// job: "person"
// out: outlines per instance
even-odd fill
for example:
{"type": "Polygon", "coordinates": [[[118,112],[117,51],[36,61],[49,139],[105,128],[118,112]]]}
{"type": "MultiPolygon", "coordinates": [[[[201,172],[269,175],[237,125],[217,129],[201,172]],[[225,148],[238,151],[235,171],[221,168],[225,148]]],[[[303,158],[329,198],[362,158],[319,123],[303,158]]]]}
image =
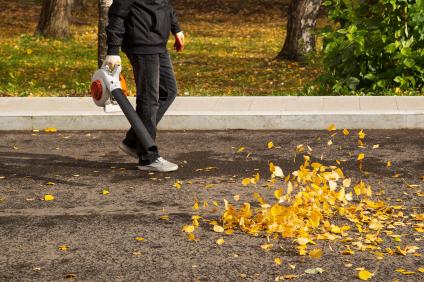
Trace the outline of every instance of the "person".
{"type": "MultiPolygon", "coordinates": [[[[127,56],[132,66],[136,85],[136,110],[141,119],[152,138],[156,140],[157,125],[174,100],[177,94],[177,86],[172,64],[167,48],[167,43],[171,32],[175,37],[174,49],[178,52],[184,50],[184,35],[180,28],[175,11],[168,0],[114,0],[108,11],[109,23],[106,29],[107,39],[107,54],[104,63],[113,69],[115,65],[122,63],[119,55],[120,47],[127,56]]],[[[125,139],[119,144],[119,148],[129,155],[139,159],[138,169],[145,171],[169,172],[178,170],[178,165],[168,161],[161,157],[158,150],[147,150],[142,147],[132,127],[127,133],[125,139]]]]}

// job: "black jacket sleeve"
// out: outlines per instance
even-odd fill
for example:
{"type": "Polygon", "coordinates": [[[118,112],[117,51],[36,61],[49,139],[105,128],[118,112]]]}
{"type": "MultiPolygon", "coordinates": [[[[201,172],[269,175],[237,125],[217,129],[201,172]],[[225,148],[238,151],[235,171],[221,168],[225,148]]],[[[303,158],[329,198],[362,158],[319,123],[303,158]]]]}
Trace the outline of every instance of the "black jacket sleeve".
{"type": "Polygon", "coordinates": [[[177,33],[181,32],[181,31],[178,20],[176,13],[174,9],[170,3],[171,7],[171,31],[173,35],[177,34],[177,33]]]}
{"type": "Polygon", "coordinates": [[[119,51],[124,35],[125,31],[125,27],[124,22],[131,10],[131,6],[135,0],[114,0],[108,11],[109,24],[106,28],[107,40],[107,44],[108,48],[107,53],[109,55],[118,55],[119,51]]]}

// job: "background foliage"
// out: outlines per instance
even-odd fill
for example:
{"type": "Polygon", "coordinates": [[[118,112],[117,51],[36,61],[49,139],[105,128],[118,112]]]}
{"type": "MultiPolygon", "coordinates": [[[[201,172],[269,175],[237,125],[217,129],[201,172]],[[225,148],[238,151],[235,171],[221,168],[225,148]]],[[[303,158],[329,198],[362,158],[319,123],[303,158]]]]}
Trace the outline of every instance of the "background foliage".
{"type": "Polygon", "coordinates": [[[362,1],[352,0],[327,0],[322,4],[328,8],[328,17],[337,24],[324,33],[324,43],[323,60],[326,74],[321,77],[322,86],[321,90],[342,94],[347,94],[355,90],[369,90],[376,93],[386,93],[392,91],[399,93],[406,90],[422,90],[424,86],[424,0],[394,0],[362,1]]]}

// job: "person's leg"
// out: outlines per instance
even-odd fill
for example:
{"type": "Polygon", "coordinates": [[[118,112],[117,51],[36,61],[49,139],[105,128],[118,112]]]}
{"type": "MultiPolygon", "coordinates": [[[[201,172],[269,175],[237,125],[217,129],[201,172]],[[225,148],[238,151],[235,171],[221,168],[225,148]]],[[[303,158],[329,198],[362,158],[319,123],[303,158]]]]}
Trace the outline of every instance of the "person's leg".
{"type": "MultiPolygon", "coordinates": [[[[153,139],[154,141],[156,137],[156,127],[157,113],[159,106],[159,57],[156,53],[155,55],[133,55],[129,56],[132,65],[134,70],[137,91],[136,104],[136,110],[147,130],[153,139]]],[[[140,160],[140,165],[147,165],[151,163],[159,157],[158,151],[148,151],[144,148],[141,145],[133,130],[130,130],[127,135],[126,141],[127,139],[129,143],[135,139],[136,142],[137,154],[140,160]]]]}
{"type": "MultiPolygon", "coordinates": [[[[174,72],[171,59],[167,52],[159,55],[160,70],[159,89],[159,108],[157,114],[157,118],[156,123],[158,124],[168,109],[175,99],[177,92],[177,86],[174,72]]],[[[124,144],[130,147],[135,148],[137,143],[137,137],[132,127],[127,133],[126,138],[123,140],[124,144]]],[[[137,66],[137,61],[134,57],[134,55],[128,55],[128,56],[133,67],[133,72],[136,79],[137,90],[141,85],[141,79],[139,73],[139,69],[137,66]]]]}
{"type": "Polygon", "coordinates": [[[159,108],[157,114],[157,124],[158,124],[168,109],[175,99],[177,95],[177,86],[174,72],[172,64],[171,59],[167,52],[159,55],[160,69],[159,92],[159,108]]]}

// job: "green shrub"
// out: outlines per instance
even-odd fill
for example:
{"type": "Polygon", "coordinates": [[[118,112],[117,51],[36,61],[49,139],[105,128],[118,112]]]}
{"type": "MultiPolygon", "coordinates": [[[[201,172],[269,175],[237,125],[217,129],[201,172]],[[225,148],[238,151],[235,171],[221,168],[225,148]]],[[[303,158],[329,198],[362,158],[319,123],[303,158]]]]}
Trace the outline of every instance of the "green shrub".
{"type": "Polygon", "coordinates": [[[413,90],[423,91],[424,87],[424,0],[376,0],[372,1],[366,0],[327,0],[322,4],[328,8],[328,16],[335,23],[332,27],[328,27],[323,33],[324,41],[323,59],[326,72],[320,79],[323,90],[343,94],[355,91],[385,92],[394,90],[398,92],[413,90]]]}

